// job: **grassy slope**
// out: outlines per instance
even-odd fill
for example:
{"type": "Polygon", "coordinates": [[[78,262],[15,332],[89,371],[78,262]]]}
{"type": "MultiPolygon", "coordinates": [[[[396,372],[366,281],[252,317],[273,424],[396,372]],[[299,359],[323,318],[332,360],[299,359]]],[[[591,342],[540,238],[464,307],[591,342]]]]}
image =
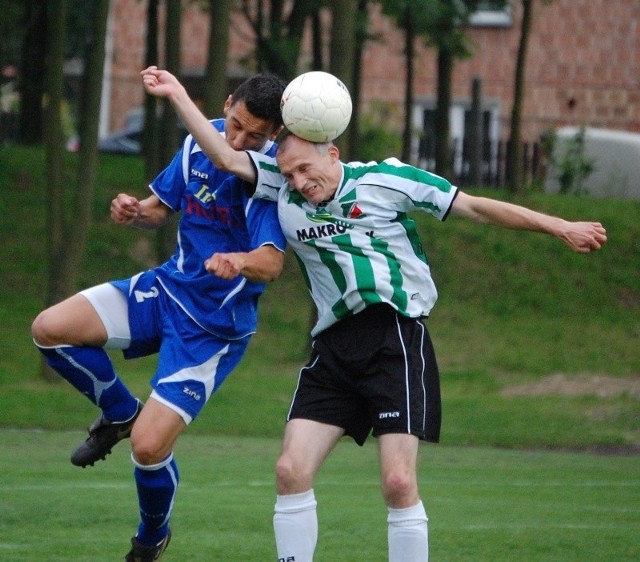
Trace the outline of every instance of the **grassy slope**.
{"type": "MultiPolygon", "coordinates": [[[[442,224],[428,217],[418,217],[423,239],[441,296],[428,324],[438,352],[442,372],[445,414],[443,442],[524,447],[578,447],[625,445],[640,442],[640,430],[637,417],[638,399],[628,394],[604,399],[593,396],[505,397],[500,392],[508,385],[537,380],[552,373],[638,378],[640,371],[640,251],[640,203],[534,194],[516,202],[568,218],[601,220],[608,228],[610,240],[604,251],[586,256],[574,254],[555,239],[530,233],[515,233],[454,219],[442,224]]],[[[43,304],[46,274],[45,190],[42,152],[31,148],[0,149],[0,211],[2,215],[0,318],[5,352],[0,358],[0,426],[68,428],[85,426],[94,414],[92,407],[64,385],[45,384],[38,379],[38,357],[30,341],[29,324],[43,304]]],[[[254,435],[278,435],[298,369],[305,360],[311,307],[293,259],[289,259],[286,273],[270,287],[263,299],[259,331],[246,358],[190,431],[206,433],[211,431],[254,435]],[[250,416],[242,415],[247,402],[261,407],[250,416]]],[[[115,227],[108,219],[109,200],[119,191],[145,193],[140,159],[102,156],[94,207],[95,219],[79,289],[111,278],[127,276],[147,266],[153,238],[149,233],[115,227]]],[[[127,364],[115,359],[125,378],[143,397],[155,361],[147,359],[127,364]]],[[[490,192],[491,197],[505,197],[501,192],[490,192]]]]}

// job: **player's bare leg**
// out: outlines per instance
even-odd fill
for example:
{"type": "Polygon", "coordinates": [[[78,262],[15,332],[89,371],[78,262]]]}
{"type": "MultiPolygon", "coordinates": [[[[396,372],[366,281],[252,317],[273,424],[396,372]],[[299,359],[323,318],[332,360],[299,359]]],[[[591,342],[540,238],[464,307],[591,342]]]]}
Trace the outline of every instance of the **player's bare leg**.
{"type": "Polygon", "coordinates": [[[385,434],[378,438],[380,454],[382,493],[388,508],[388,542],[390,562],[428,562],[428,542],[427,515],[419,496],[416,469],[419,438],[406,434],[385,434]]]}
{"type": "Polygon", "coordinates": [[[61,345],[103,347],[107,341],[107,332],[96,310],[86,297],[79,293],[43,311],[37,316],[32,325],[32,335],[36,344],[43,347],[51,347],[61,345]]]}
{"type": "Polygon", "coordinates": [[[278,555],[278,559],[294,559],[298,562],[312,562],[317,540],[318,528],[316,509],[316,502],[312,486],[317,471],[342,435],[344,430],[337,427],[303,419],[293,419],[288,422],[285,429],[282,451],[276,465],[277,497],[273,521],[278,555]]]}
{"type": "MultiPolygon", "coordinates": [[[[103,348],[109,340],[109,334],[96,309],[84,295],[77,294],[39,313],[32,325],[32,334],[36,345],[46,358],[48,364],[80,392],[88,398],[103,411],[89,428],[89,437],[71,454],[71,461],[74,465],[85,467],[105,458],[117,442],[129,436],[134,421],[142,405],[126,388],[115,372],[111,360],[103,348]]],[[[126,303],[112,286],[107,291],[114,291],[115,304],[124,307],[122,316],[126,316],[126,303]]]]}

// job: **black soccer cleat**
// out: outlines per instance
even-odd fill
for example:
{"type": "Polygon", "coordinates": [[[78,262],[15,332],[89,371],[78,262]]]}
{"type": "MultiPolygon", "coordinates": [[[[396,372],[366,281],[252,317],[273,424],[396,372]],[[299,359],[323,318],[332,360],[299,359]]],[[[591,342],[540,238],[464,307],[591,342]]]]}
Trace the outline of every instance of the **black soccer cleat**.
{"type": "Polygon", "coordinates": [[[171,530],[169,529],[168,534],[157,544],[153,546],[142,545],[135,536],[131,539],[132,547],[131,549],[125,558],[125,562],[155,562],[161,559],[164,552],[168,546],[171,539],[171,530]]]}
{"type": "Polygon", "coordinates": [[[112,447],[122,440],[129,437],[133,426],[143,407],[143,403],[139,401],[135,415],[130,419],[124,422],[113,422],[108,420],[101,414],[92,424],[88,429],[89,437],[74,450],[71,456],[71,460],[72,464],[85,468],[87,466],[93,466],[96,461],[101,460],[105,460],[107,455],[111,453],[112,447]]]}

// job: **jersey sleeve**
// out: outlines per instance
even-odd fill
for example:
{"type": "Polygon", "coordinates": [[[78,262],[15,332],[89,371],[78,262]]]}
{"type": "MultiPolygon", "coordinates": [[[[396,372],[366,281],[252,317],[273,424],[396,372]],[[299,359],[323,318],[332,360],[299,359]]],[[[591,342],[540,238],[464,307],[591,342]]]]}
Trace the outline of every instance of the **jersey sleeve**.
{"type": "Polygon", "coordinates": [[[286,240],[279,223],[277,211],[277,204],[268,200],[251,198],[247,202],[246,207],[247,227],[251,237],[251,247],[255,249],[265,245],[272,245],[282,252],[286,251],[286,240]]]}
{"type": "Polygon", "coordinates": [[[285,184],[284,179],[278,167],[274,157],[252,151],[247,152],[252,162],[256,173],[255,190],[251,196],[255,199],[265,199],[274,202],[278,200],[278,194],[285,184]]]}
{"type": "Polygon", "coordinates": [[[447,180],[439,176],[424,170],[405,164],[394,158],[389,158],[380,163],[376,172],[392,177],[392,189],[397,192],[394,203],[396,210],[407,211],[413,211],[418,210],[426,212],[443,221],[447,218],[458,190],[447,180]]]}
{"type": "Polygon", "coordinates": [[[170,163],[150,184],[150,188],[157,197],[166,205],[175,211],[180,211],[181,201],[186,189],[189,169],[189,157],[193,143],[193,139],[190,134],[185,140],[181,148],[175,155],[170,163]]]}

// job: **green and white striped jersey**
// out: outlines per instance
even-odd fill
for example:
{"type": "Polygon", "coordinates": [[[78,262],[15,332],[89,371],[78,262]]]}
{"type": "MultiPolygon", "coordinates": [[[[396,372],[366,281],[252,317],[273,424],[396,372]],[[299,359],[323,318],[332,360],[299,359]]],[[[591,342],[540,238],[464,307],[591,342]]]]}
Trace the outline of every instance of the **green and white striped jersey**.
{"type": "Polygon", "coordinates": [[[418,210],[425,211],[441,220],[445,220],[458,189],[441,177],[405,164],[394,158],[377,163],[342,163],[343,177],[331,202],[313,205],[290,187],[279,171],[275,159],[257,153],[249,152],[257,171],[256,197],[277,201],[279,218],[283,232],[296,255],[309,290],[318,310],[318,321],[311,332],[314,336],[348,315],[360,312],[367,306],[377,303],[387,303],[407,317],[426,317],[436,302],[437,293],[424,252],[413,221],[406,213],[418,210]]]}

